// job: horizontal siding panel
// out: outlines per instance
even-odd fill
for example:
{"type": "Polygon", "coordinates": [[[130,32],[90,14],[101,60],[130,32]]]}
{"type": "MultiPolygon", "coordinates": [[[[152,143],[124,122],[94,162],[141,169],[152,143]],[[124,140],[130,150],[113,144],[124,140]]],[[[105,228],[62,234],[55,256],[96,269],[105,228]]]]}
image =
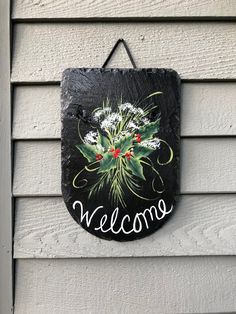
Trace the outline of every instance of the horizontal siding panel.
{"type": "MultiPolygon", "coordinates": [[[[181,124],[181,136],[211,136],[236,135],[236,108],[235,104],[236,94],[236,83],[186,83],[182,85],[181,124]]],[[[16,86],[14,92],[13,134],[13,139],[47,139],[54,138],[59,139],[61,135],[60,102],[60,87],[51,85],[53,86],[16,86]]]]}
{"type": "Polygon", "coordinates": [[[14,139],[18,139],[57,138],[59,139],[61,135],[61,114],[60,91],[60,86],[18,86],[14,88],[14,98],[13,121],[13,131],[12,135],[14,139]]]}
{"type": "Polygon", "coordinates": [[[91,1],[75,0],[71,0],[68,6],[68,1],[64,0],[57,0],[53,1],[49,0],[44,0],[39,2],[28,0],[13,0],[13,19],[23,19],[28,18],[32,19],[45,18],[80,18],[84,19],[99,18],[152,18],[158,17],[161,18],[170,17],[174,18],[185,17],[209,17],[213,18],[218,17],[234,17],[236,14],[236,4],[234,0],[179,0],[152,1],[146,0],[137,1],[137,0],[122,1],[100,0],[91,1]]]}
{"type": "MultiPolygon", "coordinates": [[[[181,143],[181,193],[209,193],[236,192],[236,160],[235,156],[236,148],[236,141],[234,138],[210,139],[197,139],[184,139],[181,143]]],[[[20,141],[15,143],[14,185],[13,190],[15,196],[34,195],[61,195],[60,181],[61,181],[60,174],[61,170],[60,159],[61,150],[59,141],[20,141]]]]}
{"type": "Polygon", "coordinates": [[[125,313],[132,314],[199,313],[217,313],[234,312],[236,307],[236,257],[196,257],[192,258],[170,258],[106,259],[36,260],[17,260],[16,277],[15,314],[24,314],[28,313],[41,314],[78,314],[98,313],[109,314],[125,313]]]}
{"type": "Polygon", "coordinates": [[[61,197],[23,198],[16,199],[16,212],[14,246],[14,258],[54,258],[103,257],[124,257],[131,256],[135,257],[146,256],[179,256],[202,255],[236,255],[236,195],[185,195],[180,197],[175,214],[161,229],[152,235],[141,240],[121,243],[119,242],[102,240],[90,234],[83,229],[71,218],[61,197]]]}
{"type": "MultiPolygon", "coordinates": [[[[176,69],[183,79],[236,79],[236,73],[235,61],[236,57],[236,28],[234,23],[149,23],[46,23],[42,24],[34,23],[21,23],[15,25],[14,52],[13,50],[12,82],[41,82],[60,81],[63,69],[70,67],[100,67],[118,38],[123,37],[129,44],[138,67],[164,67],[176,69]]],[[[110,67],[131,67],[124,49],[120,47],[110,67]]]]}

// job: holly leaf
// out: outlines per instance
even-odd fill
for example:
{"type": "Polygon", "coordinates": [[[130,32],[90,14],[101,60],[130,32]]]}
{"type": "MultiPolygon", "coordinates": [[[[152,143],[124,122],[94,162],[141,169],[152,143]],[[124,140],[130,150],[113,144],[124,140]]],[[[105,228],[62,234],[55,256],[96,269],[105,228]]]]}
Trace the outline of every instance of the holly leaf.
{"type": "Polygon", "coordinates": [[[132,172],[132,174],[138,177],[143,180],[146,180],[143,173],[143,168],[140,162],[141,161],[133,157],[129,160],[127,160],[126,164],[126,168],[132,172]]]}
{"type": "Polygon", "coordinates": [[[116,160],[113,155],[114,154],[109,153],[105,153],[103,156],[103,157],[100,161],[100,166],[98,172],[98,173],[102,173],[107,172],[114,168],[116,168],[116,160]]]}
{"type": "Polygon", "coordinates": [[[155,149],[152,149],[148,147],[145,147],[141,145],[135,145],[134,148],[134,157],[138,159],[142,158],[143,157],[148,157],[151,153],[155,151],[155,149]]]}
{"type": "Polygon", "coordinates": [[[132,135],[127,136],[121,137],[121,139],[117,142],[115,146],[120,149],[122,153],[124,153],[128,151],[132,146],[133,145],[132,142],[133,140],[132,135]]]}
{"type": "Polygon", "coordinates": [[[86,144],[79,144],[77,145],[76,146],[76,147],[89,162],[93,162],[96,158],[96,147],[94,145],[86,144]]]}
{"type": "Polygon", "coordinates": [[[147,124],[143,126],[139,129],[139,132],[141,136],[141,140],[146,140],[151,138],[159,131],[160,123],[160,119],[159,119],[155,121],[147,124]]]}
{"type": "Polygon", "coordinates": [[[99,133],[98,136],[98,144],[100,144],[105,148],[106,152],[111,145],[110,141],[109,140],[106,136],[104,136],[99,133]]]}

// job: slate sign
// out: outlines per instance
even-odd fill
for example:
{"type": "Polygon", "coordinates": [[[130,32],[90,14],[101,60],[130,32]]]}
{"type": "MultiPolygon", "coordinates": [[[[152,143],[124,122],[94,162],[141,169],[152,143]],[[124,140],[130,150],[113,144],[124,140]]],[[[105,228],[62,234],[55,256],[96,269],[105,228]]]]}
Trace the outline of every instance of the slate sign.
{"type": "Polygon", "coordinates": [[[179,134],[180,120],[180,80],[176,71],[165,69],[83,69],[68,69],[64,71],[61,87],[62,117],[62,192],[65,203],[72,217],[85,229],[92,234],[107,240],[128,241],[145,237],[160,228],[170,217],[174,211],[178,189],[179,157],[180,138],[179,134]]]}

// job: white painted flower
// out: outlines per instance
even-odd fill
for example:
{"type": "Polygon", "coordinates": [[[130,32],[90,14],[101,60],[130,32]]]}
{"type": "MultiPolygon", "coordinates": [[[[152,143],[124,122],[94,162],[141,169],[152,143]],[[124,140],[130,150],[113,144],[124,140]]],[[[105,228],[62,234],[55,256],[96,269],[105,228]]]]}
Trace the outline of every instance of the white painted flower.
{"type": "Polygon", "coordinates": [[[132,136],[132,132],[131,134],[130,132],[126,130],[127,131],[124,131],[120,132],[119,136],[114,137],[113,141],[115,142],[113,143],[116,143],[120,141],[122,137],[131,137],[132,136]]]}
{"type": "Polygon", "coordinates": [[[122,120],[122,117],[117,113],[112,113],[106,117],[101,123],[101,128],[104,129],[115,129],[117,124],[122,120]]]}
{"type": "Polygon", "coordinates": [[[119,109],[122,111],[130,110],[134,108],[134,106],[130,103],[124,103],[120,105],[119,104],[119,109]]]}
{"type": "Polygon", "coordinates": [[[143,124],[147,124],[151,122],[150,121],[148,118],[145,117],[141,119],[141,120],[143,124]]]}
{"type": "Polygon", "coordinates": [[[140,143],[141,146],[149,148],[155,150],[155,149],[160,148],[160,140],[158,138],[154,138],[150,140],[145,140],[140,143]]]}
{"type": "Polygon", "coordinates": [[[84,142],[88,144],[95,144],[97,143],[97,139],[98,133],[93,131],[91,131],[87,133],[84,138],[84,142]]]}
{"type": "Polygon", "coordinates": [[[138,114],[143,115],[144,113],[143,109],[139,108],[137,108],[133,105],[130,103],[123,103],[125,104],[121,104],[119,107],[120,110],[122,111],[126,111],[130,112],[134,114],[138,114]]]}
{"type": "Polygon", "coordinates": [[[128,125],[127,126],[128,129],[136,130],[139,129],[138,125],[133,122],[135,121],[129,121],[128,125]]]}
{"type": "Polygon", "coordinates": [[[105,116],[111,112],[111,108],[109,107],[105,107],[105,108],[97,110],[94,114],[93,117],[94,115],[94,120],[97,121],[98,121],[102,118],[101,117],[105,116]]]}
{"type": "Polygon", "coordinates": [[[126,103],[119,105],[119,109],[122,111],[128,111],[132,113],[136,113],[137,112],[137,108],[130,103],[126,103]]]}
{"type": "Polygon", "coordinates": [[[145,114],[144,113],[143,109],[141,108],[137,108],[136,110],[136,114],[137,113],[141,115],[145,114]]]}

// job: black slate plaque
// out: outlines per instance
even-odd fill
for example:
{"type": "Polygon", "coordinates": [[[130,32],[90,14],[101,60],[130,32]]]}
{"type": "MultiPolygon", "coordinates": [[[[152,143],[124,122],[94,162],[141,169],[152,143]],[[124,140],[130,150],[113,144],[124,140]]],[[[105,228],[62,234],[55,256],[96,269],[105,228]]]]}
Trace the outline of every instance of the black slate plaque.
{"type": "Polygon", "coordinates": [[[61,98],[62,104],[62,193],[68,210],[74,219],[85,229],[92,234],[107,240],[128,241],[144,237],[152,233],[162,226],[173,213],[178,192],[179,155],[180,95],[180,80],[178,75],[175,71],[166,69],[68,69],[63,73],[61,98]]]}

